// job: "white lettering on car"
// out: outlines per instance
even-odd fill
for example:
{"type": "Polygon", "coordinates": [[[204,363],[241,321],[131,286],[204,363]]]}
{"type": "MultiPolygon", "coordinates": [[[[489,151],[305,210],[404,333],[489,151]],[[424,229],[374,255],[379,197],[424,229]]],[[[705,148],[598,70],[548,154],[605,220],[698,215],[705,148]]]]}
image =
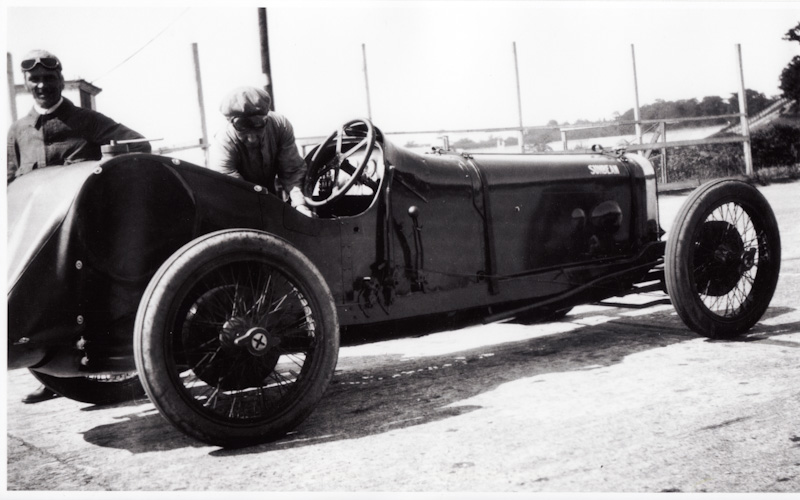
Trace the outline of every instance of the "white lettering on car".
{"type": "Polygon", "coordinates": [[[614,164],[598,164],[596,165],[588,165],[588,168],[592,176],[593,175],[609,175],[620,174],[618,166],[614,164]]]}

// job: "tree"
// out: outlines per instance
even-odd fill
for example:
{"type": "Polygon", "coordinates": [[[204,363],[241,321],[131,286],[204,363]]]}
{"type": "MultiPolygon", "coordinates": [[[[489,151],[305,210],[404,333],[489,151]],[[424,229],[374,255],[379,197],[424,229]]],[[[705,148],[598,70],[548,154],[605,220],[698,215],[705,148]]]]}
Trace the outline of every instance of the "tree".
{"type": "MultiPolygon", "coordinates": [[[[794,110],[800,109],[800,56],[795,56],[783,70],[780,76],[780,83],[779,87],[783,93],[783,97],[794,101],[794,110]]],[[[800,42],[800,22],[795,27],[787,31],[783,39],[789,41],[800,42]]]]}
{"type": "Polygon", "coordinates": [[[787,31],[783,38],[783,40],[800,42],[800,22],[798,25],[791,29],[787,31]]]}
{"type": "Polygon", "coordinates": [[[724,100],[719,96],[705,96],[699,104],[699,112],[700,116],[715,116],[728,114],[729,110],[724,100]]]}
{"type": "Polygon", "coordinates": [[[790,63],[784,68],[781,74],[779,87],[783,93],[783,97],[793,100],[795,103],[795,108],[800,107],[800,56],[794,56],[790,63]]]}
{"type": "MultiPolygon", "coordinates": [[[[762,93],[751,89],[746,89],[746,99],[748,115],[752,116],[771,105],[775,101],[769,98],[762,93]]],[[[739,113],[739,108],[738,93],[732,93],[728,101],[732,113],[739,113]]]]}

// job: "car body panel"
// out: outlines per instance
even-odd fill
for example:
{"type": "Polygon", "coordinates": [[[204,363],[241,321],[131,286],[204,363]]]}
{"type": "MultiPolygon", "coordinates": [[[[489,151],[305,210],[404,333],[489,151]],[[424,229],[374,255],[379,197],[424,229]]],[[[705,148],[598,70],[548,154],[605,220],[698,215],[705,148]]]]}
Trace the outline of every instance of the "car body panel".
{"type": "Polygon", "coordinates": [[[29,367],[59,376],[131,370],[131,329],[141,297],[155,271],[181,246],[202,235],[227,228],[257,229],[284,239],[305,255],[319,270],[331,290],[342,326],[375,323],[481,307],[491,310],[541,303],[569,304],[622,292],[654,266],[662,256],[655,205],[655,177],[648,161],[614,154],[542,155],[464,155],[448,151],[420,154],[398,147],[381,136],[374,157],[378,189],[348,196],[320,212],[320,218],[307,218],[263,187],[172,158],[148,154],[130,154],[62,167],[52,167],[23,176],[9,186],[9,367],[29,367]],[[591,285],[605,278],[615,282],[599,291],[591,285]]]}

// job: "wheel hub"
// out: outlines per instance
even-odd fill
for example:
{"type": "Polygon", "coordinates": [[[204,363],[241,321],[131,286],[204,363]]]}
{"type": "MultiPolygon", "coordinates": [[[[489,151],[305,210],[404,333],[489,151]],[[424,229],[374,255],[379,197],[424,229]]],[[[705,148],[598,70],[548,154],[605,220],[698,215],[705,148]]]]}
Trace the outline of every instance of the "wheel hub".
{"type": "MultiPolygon", "coordinates": [[[[213,334],[219,341],[219,346],[213,355],[202,349],[193,350],[187,357],[187,361],[198,378],[210,386],[225,390],[239,390],[249,387],[258,387],[269,374],[273,371],[281,356],[281,352],[278,348],[281,342],[279,337],[271,333],[266,328],[253,325],[252,319],[245,317],[233,317],[224,322],[221,329],[213,334]]],[[[199,337],[195,342],[208,343],[208,339],[204,341],[199,337]]],[[[190,323],[185,333],[190,332],[192,328],[190,323]]]]}
{"type": "Polygon", "coordinates": [[[719,296],[726,295],[736,286],[744,272],[751,268],[754,264],[755,249],[751,248],[745,251],[741,235],[736,227],[724,221],[707,221],[703,226],[702,233],[695,252],[695,262],[697,285],[699,291],[704,294],[712,296],[719,296]]]}
{"type": "Polygon", "coordinates": [[[261,331],[261,329],[256,329],[259,331],[253,332],[252,330],[248,333],[250,340],[248,348],[252,351],[250,352],[258,353],[262,352],[268,348],[269,344],[267,335],[265,331],[261,331]]]}
{"type": "Polygon", "coordinates": [[[220,340],[223,346],[235,350],[245,349],[251,354],[255,356],[262,356],[268,353],[280,344],[280,338],[270,333],[266,328],[258,326],[251,326],[245,318],[232,318],[225,322],[220,333],[220,340]]]}
{"type": "Polygon", "coordinates": [[[755,264],[755,260],[756,248],[750,248],[743,253],[740,260],[740,268],[741,272],[749,271],[755,264]]]}

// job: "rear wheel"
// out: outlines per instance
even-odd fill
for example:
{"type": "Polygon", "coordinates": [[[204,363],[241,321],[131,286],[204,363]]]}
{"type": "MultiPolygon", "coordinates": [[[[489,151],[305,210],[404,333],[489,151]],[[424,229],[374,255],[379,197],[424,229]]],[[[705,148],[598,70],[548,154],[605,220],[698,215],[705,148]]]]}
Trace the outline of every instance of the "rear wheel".
{"type": "Polygon", "coordinates": [[[746,332],[761,318],[770,303],[778,280],[781,255],[780,237],[776,219],[768,202],[756,188],[742,181],[722,180],[711,182],[700,187],[687,199],[677,216],[666,246],[665,267],[666,283],[669,295],[679,316],[695,333],[712,338],[729,338],[746,332]]]}
{"type": "Polygon", "coordinates": [[[145,392],[139,380],[136,372],[113,375],[88,375],[80,377],[63,378],[41,373],[34,370],[30,370],[33,375],[37,379],[50,390],[64,397],[81,402],[102,405],[120,403],[144,397],[145,392]]]}
{"type": "Polygon", "coordinates": [[[137,316],[134,343],[137,367],[144,386],[153,403],[172,424],[187,434],[210,444],[233,447],[255,444],[280,437],[307,417],[322,396],[333,374],[338,354],[339,330],[335,307],[327,285],[312,263],[287,242],[268,234],[247,230],[228,230],[201,237],[180,249],[156,273],[142,299],[137,316]]]}

